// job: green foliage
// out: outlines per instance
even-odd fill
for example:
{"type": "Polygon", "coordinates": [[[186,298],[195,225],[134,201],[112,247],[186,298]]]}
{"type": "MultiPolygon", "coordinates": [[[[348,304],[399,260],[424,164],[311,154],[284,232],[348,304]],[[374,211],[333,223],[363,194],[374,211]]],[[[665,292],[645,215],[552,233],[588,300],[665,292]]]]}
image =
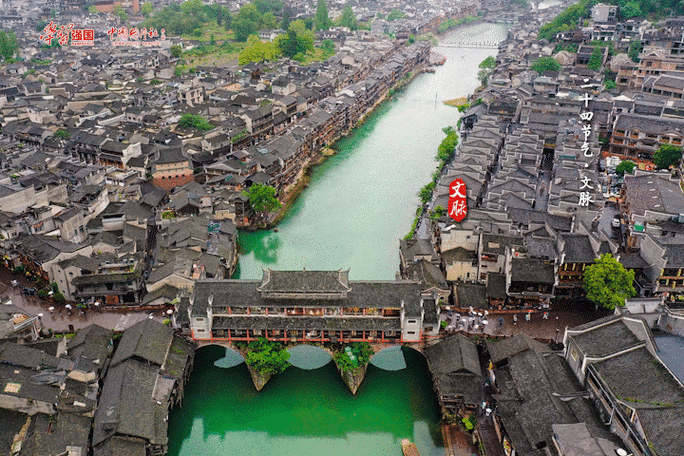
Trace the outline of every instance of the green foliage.
{"type": "Polygon", "coordinates": [[[601,69],[602,63],[602,53],[600,47],[596,46],[593,51],[588,63],[588,68],[592,70],[597,71],[601,69]]]}
{"type": "Polygon", "coordinates": [[[676,165],[682,157],[682,153],[683,149],[679,147],[669,144],[662,144],[655,152],[653,158],[655,165],[660,169],[668,169],[672,165],[676,165]]]}
{"type": "Polygon", "coordinates": [[[172,45],[170,48],[170,52],[173,57],[176,58],[180,58],[182,55],[182,51],[183,53],[182,47],[179,45],[172,45]]]}
{"type": "Polygon", "coordinates": [[[120,4],[116,4],[111,12],[120,19],[118,20],[122,23],[126,22],[128,18],[128,14],[126,12],[120,4]]]}
{"type": "Polygon", "coordinates": [[[39,291],[38,289],[37,295],[39,298],[44,299],[48,296],[48,291],[44,290],[45,289],[40,289],[39,291]]]}
{"type": "Polygon", "coordinates": [[[141,12],[146,18],[150,16],[154,9],[154,5],[150,2],[148,2],[143,4],[141,8],[141,12]]]}
{"type": "Polygon", "coordinates": [[[70,138],[70,134],[67,131],[60,129],[55,132],[54,136],[61,139],[68,139],[70,138]]]}
{"type": "Polygon", "coordinates": [[[334,54],[335,50],[335,43],[330,39],[325,39],[322,43],[321,47],[325,52],[330,54],[334,54]]]}
{"type": "Polygon", "coordinates": [[[292,21],[292,11],[290,8],[286,7],[283,10],[283,16],[282,20],[280,24],[280,28],[283,30],[289,30],[290,25],[292,21]]]}
{"type": "Polygon", "coordinates": [[[627,160],[621,162],[616,166],[615,171],[617,175],[623,176],[626,172],[631,174],[633,170],[636,165],[634,162],[627,160]]]}
{"type": "Polygon", "coordinates": [[[639,55],[643,50],[643,44],[640,40],[636,40],[631,42],[628,51],[628,55],[633,62],[638,63],[640,59],[639,60],[639,55]]]}
{"type": "Polygon", "coordinates": [[[261,27],[264,29],[271,30],[275,29],[278,27],[278,23],[276,18],[275,15],[271,12],[266,12],[262,17],[261,27]]]}
{"type": "Polygon", "coordinates": [[[345,372],[368,364],[374,352],[373,348],[367,342],[355,342],[345,346],[343,349],[335,352],[334,357],[335,362],[339,369],[345,372]]]}
{"type": "Polygon", "coordinates": [[[161,81],[155,78],[153,78],[150,82],[151,85],[156,85],[161,83],[161,81]]]}
{"type": "Polygon", "coordinates": [[[477,421],[475,416],[471,414],[469,414],[461,420],[466,430],[466,431],[471,432],[474,430],[477,424],[477,421]]]}
{"type": "Polygon", "coordinates": [[[432,198],[432,194],[434,189],[436,185],[434,182],[430,182],[423,187],[419,190],[418,195],[420,198],[422,203],[425,204],[432,198]]]}
{"type": "Polygon", "coordinates": [[[616,88],[617,86],[616,82],[613,80],[605,80],[604,83],[604,88],[607,90],[612,90],[616,88]]]}
{"type": "Polygon", "coordinates": [[[405,18],[406,14],[399,10],[392,10],[387,16],[386,20],[390,22],[393,21],[405,18]]]}
{"type": "Polygon", "coordinates": [[[579,24],[582,19],[587,18],[591,16],[591,7],[599,1],[596,0],[580,0],[580,2],[567,8],[557,16],[550,22],[542,26],[539,30],[538,39],[545,39],[551,42],[559,32],[574,30],[579,24]]]}
{"type": "Polygon", "coordinates": [[[635,296],[636,292],[633,286],[634,274],[633,270],[628,271],[610,254],[605,254],[594,261],[594,264],[587,267],[584,272],[584,289],[587,294],[587,298],[596,304],[606,308],[612,310],[625,304],[625,299],[635,296]]]}
{"type": "Polygon", "coordinates": [[[181,127],[194,128],[205,131],[212,130],[210,129],[215,128],[205,119],[201,116],[189,113],[185,113],[181,118],[178,124],[181,127]]]}
{"type": "Polygon", "coordinates": [[[42,20],[37,23],[35,27],[36,31],[40,32],[44,32],[43,31],[47,25],[49,25],[48,21],[42,20]]]}
{"type": "Polygon", "coordinates": [[[327,4],[325,0],[318,0],[316,12],[313,23],[314,30],[316,31],[329,29],[332,24],[328,14],[328,9],[327,4]]]}
{"type": "Polygon", "coordinates": [[[248,38],[246,47],[239,53],[239,65],[245,65],[254,62],[272,61],[276,60],[280,55],[280,49],[276,42],[263,42],[253,35],[248,38]]]}
{"type": "Polygon", "coordinates": [[[205,23],[215,21],[219,26],[224,25],[228,28],[231,25],[232,17],[228,8],[218,5],[203,5],[202,0],[190,0],[181,4],[173,3],[166,7],[152,12],[149,18],[144,21],[140,27],[154,28],[159,29],[165,28],[167,35],[187,35],[191,34],[196,30],[201,31],[205,23]]]}
{"type": "Polygon", "coordinates": [[[276,197],[276,189],[270,186],[256,183],[251,186],[248,190],[243,192],[249,199],[250,204],[253,209],[258,212],[269,212],[280,208],[282,205],[276,197]]]}
{"type": "Polygon", "coordinates": [[[542,56],[535,60],[529,68],[541,74],[545,71],[553,71],[558,72],[561,68],[561,64],[553,58],[548,56],[542,56]]]}
{"type": "Polygon", "coordinates": [[[281,53],[287,57],[294,58],[300,54],[302,55],[307,53],[307,51],[313,51],[315,38],[313,32],[305,28],[303,21],[300,20],[290,23],[290,29],[287,34],[279,36],[275,42],[281,53]]]}
{"type": "Polygon", "coordinates": [[[64,295],[60,292],[56,292],[53,294],[53,298],[56,303],[61,303],[65,302],[65,299],[64,295]]]}
{"type": "Polygon", "coordinates": [[[440,146],[439,144],[437,157],[441,162],[446,163],[452,159],[458,142],[458,136],[455,131],[451,130],[443,140],[440,146]]]}
{"type": "Polygon", "coordinates": [[[258,372],[264,374],[277,374],[282,372],[291,365],[288,361],[290,354],[280,343],[270,341],[263,337],[248,343],[247,355],[245,360],[247,364],[254,368],[258,372]]]}
{"type": "Polygon", "coordinates": [[[257,34],[261,23],[261,15],[257,9],[253,4],[248,3],[242,6],[232,24],[233,31],[234,31],[236,40],[242,42],[247,41],[248,37],[251,35],[257,34]]]}
{"type": "Polygon", "coordinates": [[[350,5],[347,5],[344,9],[339,19],[338,24],[343,27],[346,27],[353,31],[358,29],[358,21],[350,5]]]}
{"type": "Polygon", "coordinates": [[[491,56],[489,56],[480,63],[479,66],[480,69],[494,69],[496,66],[496,61],[495,57],[491,56]]]}
{"type": "Polygon", "coordinates": [[[439,205],[438,205],[431,211],[430,216],[431,219],[437,219],[446,215],[446,210],[443,206],[439,205]]]}
{"type": "Polygon", "coordinates": [[[251,3],[253,3],[257,9],[261,14],[272,13],[277,13],[283,10],[283,2],[280,0],[255,0],[251,3]]]}
{"type": "Polygon", "coordinates": [[[6,61],[12,59],[19,49],[19,47],[15,33],[12,30],[7,33],[3,30],[0,30],[0,56],[6,61]]]}

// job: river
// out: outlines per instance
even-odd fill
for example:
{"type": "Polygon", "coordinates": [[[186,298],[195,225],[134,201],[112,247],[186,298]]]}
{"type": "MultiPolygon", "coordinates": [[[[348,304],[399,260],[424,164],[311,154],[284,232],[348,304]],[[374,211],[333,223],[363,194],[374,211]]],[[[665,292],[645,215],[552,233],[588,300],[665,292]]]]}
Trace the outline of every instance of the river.
{"type": "MultiPolygon", "coordinates": [[[[278,232],[267,230],[239,233],[239,265],[235,278],[260,279],[262,268],[285,269],[333,270],[350,268],[350,279],[385,280],[394,278],[399,266],[398,240],[409,232],[419,201],[417,191],[429,181],[436,168],[437,147],[445,136],[441,128],[456,124],[459,114],[456,108],[444,105],[442,101],[470,95],[480,85],[477,80],[478,64],[487,57],[496,54],[496,49],[467,49],[436,47],[449,60],[433,74],[422,74],[380,107],[348,137],[337,142],[334,147],[337,153],[312,170],[310,183],[278,225],[278,232]]],[[[458,29],[443,37],[440,45],[461,40],[482,41],[499,41],[505,37],[505,25],[477,24],[458,29]]]]}
{"type": "MultiPolygon", "coordinates": [[[[442,101],[471,94],[477,87],[478,64],[497,50],[436,47],[449,60],[433,74],[422,74],[373,113],[364,124],[334,145],[338,153],[313,169],[310,183],[275,230],[240,233],[239,279],[261,278],[261,268],[313,270],[351,268],[350,277],[357,280],[393,280],[399,264],[398,242],[409,230],[419,202],[416,192],[429,181],[436,167],[435,155],[444,135],[441,128],[456,124],[459,112],[442,101]]],[[[259,394],[255,391],[244,363],[230,368],[216,367],[234,365],[223,357],[226,351],[217,347],[200,348],[182,406],[172,410],[169,421],[169,456],[230,455],[261,456],[401,456],[400,439],[414,440],[423,456],[444,456],[437,403],[424,357],[408,348],[385,355],[377,365],[394,370],[382,370],[372,364],[357,394],[352,396],[331,363],[312,371],[293,367],[273,378],[259,394]]],[[[505,38],[505,25],[475,24],[460,28],[442,37],[441,45],[460,40],[497,41],[505,38]]]]}

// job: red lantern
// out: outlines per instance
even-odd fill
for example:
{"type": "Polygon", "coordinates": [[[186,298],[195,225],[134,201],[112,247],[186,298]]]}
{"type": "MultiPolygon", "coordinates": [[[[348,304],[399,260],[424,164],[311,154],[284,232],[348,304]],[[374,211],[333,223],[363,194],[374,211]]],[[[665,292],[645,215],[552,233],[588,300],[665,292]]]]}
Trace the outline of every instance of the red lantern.
{"type": "Polygon", "coordinates": [[[462,179],[455,179],[450,183],[449,188],[448,215],[457,222],[463,221],[467,214],[467,197],[466,186],[462,179]]]}

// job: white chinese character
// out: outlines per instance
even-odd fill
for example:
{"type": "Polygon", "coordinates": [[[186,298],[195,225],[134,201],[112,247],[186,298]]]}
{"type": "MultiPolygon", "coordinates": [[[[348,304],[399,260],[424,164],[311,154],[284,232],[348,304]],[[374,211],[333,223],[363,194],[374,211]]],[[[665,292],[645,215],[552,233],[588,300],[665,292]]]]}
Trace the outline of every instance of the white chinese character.
{"type": "Polygon", "coordinates": [[[453,216],[458,217],[466,212],[466,206],[465,202],[461,201],[457,201],[452,203],[451,209],[449,215],[449,216],[453,216]]]}
{"type": "Polygon", "coordinates": [[[579,206],[583,206],[588,207],[590,203],[594,203],[594,201],[591,197],[590,193],[586,192],[581,192],[579,198],[579,206]]]}
{"type": "Polygon", "coordinates": [[[583,96],[579,98],[579,101],[584,101],[585,103],[585,107],[588,107],[588,101],[592,99],[586,92],[583,96]]]}
{"type": "Polygon", "coordinates": [[[586,112],[584,112],[580,113],[580,119],[584,121],[591,121],[593,117],[594,113],[590,111],[586,112]]]}
{"type": "Polygon", "coordinates": [[[586,141],[582,144],[581,149],[584,155],[584,157],[592,157],[594,156],[593,152],[590,151],[590,145],[586,141]]]}
{"type": "Polygon", "coordinates": [[[590,124],[583,124],[581,128],[582,131],[584,135],[585,141],[591,135],[591,131],[592,129],[590,124]]]}
{"type": "Polygon", "coordinates": [[[593,189],[594,187],[589,184],[590,182],[590,180],[588,176],[584,176],[581,181],[582,181],[583,186],[579,189],[582,190],[586,188],[593,189]]]}
{"type": "Polygon", "coordinates": [[[449,197],[452,198],[464,198],[467,196],[461,192],[461,188],[465,185],[461,182],[456,182],[450,189],[451,191],[449,197]]]}

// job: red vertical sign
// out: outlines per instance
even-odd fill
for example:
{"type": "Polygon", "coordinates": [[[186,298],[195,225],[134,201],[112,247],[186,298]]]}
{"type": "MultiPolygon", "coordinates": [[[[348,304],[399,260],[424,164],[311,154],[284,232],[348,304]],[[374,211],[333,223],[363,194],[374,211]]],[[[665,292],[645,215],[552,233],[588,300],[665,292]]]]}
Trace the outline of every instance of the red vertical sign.
{"type": "Polygon", "coordinates": [[[462,179],[455,179],[450,183],[449,188],[448,215],[457,222],[459,222],[463,220],[467,214],[467,207],[466,186],[462,179]]]}

